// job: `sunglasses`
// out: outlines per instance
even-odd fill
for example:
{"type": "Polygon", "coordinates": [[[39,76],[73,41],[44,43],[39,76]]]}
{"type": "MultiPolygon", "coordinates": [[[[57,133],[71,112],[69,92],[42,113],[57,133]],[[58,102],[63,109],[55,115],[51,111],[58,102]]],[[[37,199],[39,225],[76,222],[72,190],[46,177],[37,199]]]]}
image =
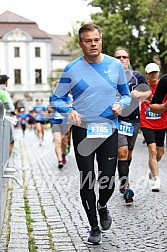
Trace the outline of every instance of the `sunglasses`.
{"type": "Polygon", "coordinates": [[[126,56],[116,56],[117,59],[122,59],[120,58],[127,59],[130,57],[126,56]]]}

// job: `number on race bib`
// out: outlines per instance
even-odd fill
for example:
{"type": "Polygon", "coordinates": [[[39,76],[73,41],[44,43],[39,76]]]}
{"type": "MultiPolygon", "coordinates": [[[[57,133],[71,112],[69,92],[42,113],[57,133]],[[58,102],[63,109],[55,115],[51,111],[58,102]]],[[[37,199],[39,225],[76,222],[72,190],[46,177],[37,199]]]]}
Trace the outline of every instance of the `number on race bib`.
{"type": "Polygon", "coordinates": [[[113,128],[111,123],[107,122],[105,123],[91,123],[87,124],[87,138],[107,138],[112,135],[113,131],[113,128]]]}

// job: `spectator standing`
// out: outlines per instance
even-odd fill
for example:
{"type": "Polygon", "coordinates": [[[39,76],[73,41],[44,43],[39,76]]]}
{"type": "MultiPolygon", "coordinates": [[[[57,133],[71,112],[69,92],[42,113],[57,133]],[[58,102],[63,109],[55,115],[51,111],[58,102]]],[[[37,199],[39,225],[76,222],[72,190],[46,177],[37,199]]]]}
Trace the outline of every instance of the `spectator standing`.
{"type": "MultiPolygon", "coordinates": [[[[8,79],[11,78],[6,75],[0,75],[0,99],[3,103],[6,110],[7,115],[15,114],[15,108],[11,98],[10,95],[6,89],[7,89],[8,83],[8,79]]],[[[10,132],[10,142],[9,155],[11,155],[14,144],[14,131],[13,126],[11,123],[10,132]]]]}
{"type": "Polygon", "coordinates": [[[148,160],[150,170],[149,173],[149,178],[152,179],[153,183],[152,188],[151,188],[153,192],[159,192],[160,188],[160,179],[158,173],[158,163],[161,159],[164,153],[164,142],[166,126],[166,112],[158,113],[154,113],[150,111],[150,105],[152,97],[153,96],[155,92],[158,84],[159,78],[160,69],[158,65],[155,63],[150,63],[146,65],[145,70],[147,78],[147,83],[149,84],[152,91],[152,94],[147,101],[142,102],[141,107],[140,121],[141,125],[141,129],[143,133],[148,149],[149,157],[149,162],[148,160]]]}
{"type": "Polygon", "coordinates": [[[150,87],[146,83],[146,79],[144,75],[137,71],[131,70],[130,59],[129,51],[125,48],[120,48],[115,51],[114,55],[123,65],[126,73],[128,71],[127,77],[128,75],[129,87],[131,92],[132,100],[130,106],[124,110],[124,114],[118,117],[119,122],[118,141],[118,172],[120,180],[120,192],[122,193],[126,203],[132,203],[133,201],[134,192],[130,189],[129,180],[129,168],[132,158],[132,154],[140,127],[139,101],[145,99],[151,95],[150,87]]]}
{"type": "Polygon", "coordinates": [[[79,30],[79,44],[84,54],[67,65],[60,79],[58,87],[55,93],[55,100],[59,109],[59,113],[63,115],[68,115],[69,122],[72,126],[72,135],[75,154],[77,164],[80,174],[80,193],[83,205],[87,215],[91,228],[88,238],[88,243],[93,244],[99,244],[102,242],[101,235],[101,231],[99,227],[96,211],[98,211],[100,218],[101,229],[106,230],[110,228],[112,221],[107,205],[107,203],[113,193],[115,185],[114,179],[117,161],[118,135],[117,126],[118,128],[118,121],[117,117],[125,107],[129,105],[131,100],[128,83],[122,64],[113,57],[101,53],[102,49],[102,35],[100,27],[93,24],[85,24],[79,30]],[[96,179],[94,168],[95,154],[98,165],[99,198],[96,203],[96,196],[94,188],[96,179]],[[69,108],[63,100],[71,91],[73,98],[73,107],[69,108]],[[116,101],[116,95],[117,91],[120,93],[121,97],[119,102],[116,101]]]}

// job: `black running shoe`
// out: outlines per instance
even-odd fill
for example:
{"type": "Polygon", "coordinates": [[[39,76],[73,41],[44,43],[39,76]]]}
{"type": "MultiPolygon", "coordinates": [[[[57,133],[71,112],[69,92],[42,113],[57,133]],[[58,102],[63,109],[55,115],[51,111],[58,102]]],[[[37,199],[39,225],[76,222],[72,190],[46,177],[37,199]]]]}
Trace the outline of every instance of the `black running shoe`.
{"type": "Polygon", "coordinates": [[[123,198],[124,197],[126,205],[127,204],[132,204],[133,202],[134,193],[132,189],[128,188],[129,189],[125,190],[124,194],[123,198]]]}
{"type": "Polygon", "coordinates": [[[62,169],[63,167],[63,162],[61,161],[59,161],[58,166],[59,169],[62,169]]]}
{"type": "Polygon", "coordinates": [[[100,219],[100,223],[102,228],[102,230],[108,230],[110,228],[112,221],[112,219],[109,213],[109,210],[107,209],[107,205],[105,208],[99,209],[98,210],[99,215],[100,219]]]}
{"type": "Polygon", "coordinates": [[[95,227],[97,228],[91,228],[91,229],[89,233],[88,240],[88,244],[94,245],[98,245],[102,243],[101,231],[100,231],[99,227],[95,227]]]}

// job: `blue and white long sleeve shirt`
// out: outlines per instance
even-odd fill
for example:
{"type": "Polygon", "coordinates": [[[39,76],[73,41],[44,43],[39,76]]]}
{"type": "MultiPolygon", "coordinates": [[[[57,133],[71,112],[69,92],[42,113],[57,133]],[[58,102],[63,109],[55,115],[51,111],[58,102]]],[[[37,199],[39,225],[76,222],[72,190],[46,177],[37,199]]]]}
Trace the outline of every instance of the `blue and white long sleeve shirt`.
{"type": "Polygon", "coordinates": [[[112,112],[112,106],[116,103],[120,104],[123,109],[130,105],[131,99],[129,87],[124,69],[120,61],[119,61],[113,57],[104,54],[104,58],[101,62],[93,63],[86,62],[82,56],[76,59],[67,65],[64,70],[60,79],[58,87],[54,95],[54,100],[59,113],[67,116],[70,111],[74,108],[81,116],[81,120],[84,122],[104,122],[113,121],[117,125],[117,119],[112,112]],[[68,107],[64,101],[64,97],[68,96],[69,92],[71,92],[73,96],[73,108],[68,107]],[[116,97],[116,92],[120,92],[121,97],[118,103],[116,97]]]}

